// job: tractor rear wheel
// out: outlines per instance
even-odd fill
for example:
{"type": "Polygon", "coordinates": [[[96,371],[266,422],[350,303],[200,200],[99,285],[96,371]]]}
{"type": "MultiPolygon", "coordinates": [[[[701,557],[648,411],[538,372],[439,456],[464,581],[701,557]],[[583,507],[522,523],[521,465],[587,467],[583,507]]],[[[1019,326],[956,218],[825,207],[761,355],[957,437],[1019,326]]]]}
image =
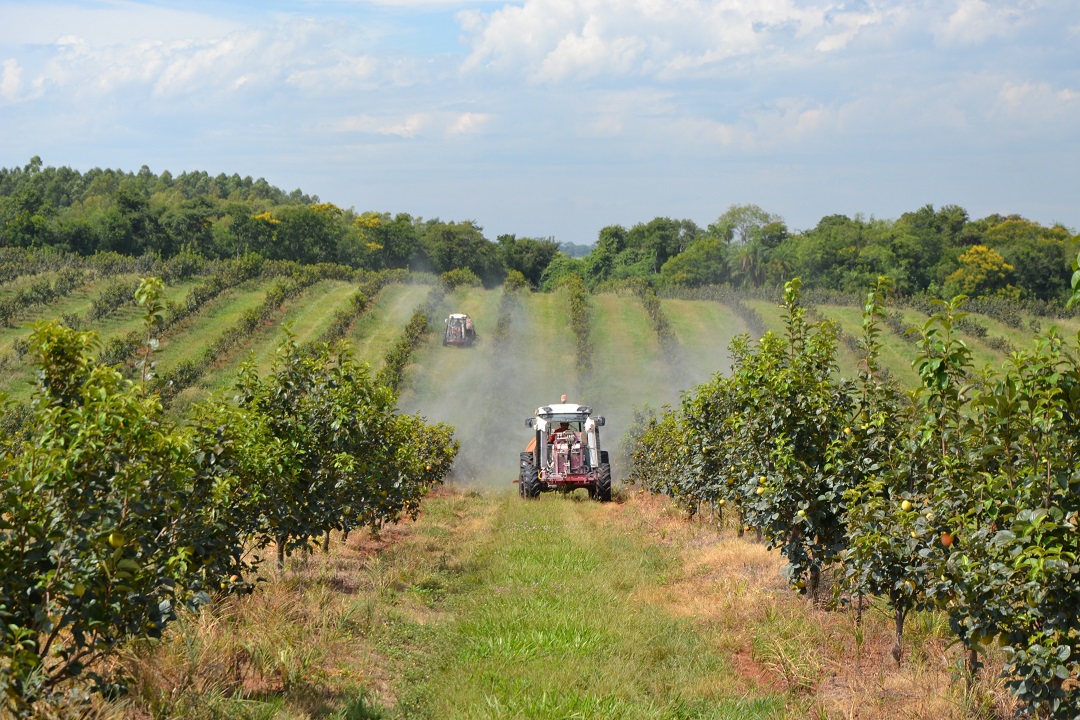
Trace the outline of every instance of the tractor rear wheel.
{"type": "Polygon", "coordinates": [[[609,463],[602,463],[598,469],[597,476],[595,498],[601,502],[610,502],[612,498],[611,487],[611,472],[609,463]]]}
{"type": "Polygon", "coordinates": [[[519,481],[521,486],[520,490],[523,496],[527,498],[535,498],[540,496],[541,488],[538,472],[535,466],[532,453],[522,453],[521,458],[521,475],[519,481]]]}

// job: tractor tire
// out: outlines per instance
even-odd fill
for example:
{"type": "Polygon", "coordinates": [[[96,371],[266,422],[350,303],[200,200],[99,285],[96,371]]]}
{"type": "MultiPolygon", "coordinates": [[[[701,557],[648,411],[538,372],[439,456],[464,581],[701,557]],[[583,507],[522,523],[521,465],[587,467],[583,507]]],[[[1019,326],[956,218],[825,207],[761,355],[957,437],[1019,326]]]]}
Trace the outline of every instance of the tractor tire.
{"type": "Polygon", "coordinates": [[[538,472],[535,466],[531,453],[522,454],[521,480],[520,478],[522,493],[525,498],[538,498],[541,492],[541,485],[538,472]],[[528,454],[528,461],[524,458],[528,454]]]}
{"type": "Polygon", "coordinates": [[[534,462],[533,452],[524,452],[520,454],[518,486],[519,495],[525,498],[526,470],[526,466],[532,466],[534,462]]]}
{"type": "Polygon", "coordinates": [[[611,474],[610,465],[605,462],[600,465],[598,470],[596,483],[595,498],[601,502],[610,502],[612,498],[611,483],[611,474]]]}

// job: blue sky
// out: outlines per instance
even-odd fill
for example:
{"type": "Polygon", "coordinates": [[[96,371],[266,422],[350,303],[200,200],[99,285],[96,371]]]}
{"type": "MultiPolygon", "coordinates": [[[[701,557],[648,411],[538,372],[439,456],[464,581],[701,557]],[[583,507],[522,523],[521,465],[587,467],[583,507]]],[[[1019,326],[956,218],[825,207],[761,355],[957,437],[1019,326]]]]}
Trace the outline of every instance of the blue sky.
{"type": "Polygon", "coordinates": [[[0,2],[0,167],[22,166],[36,154],[48,165],[237,173],[313,194],[344,207],[479,222],[489,239],[503,233],[591,244],[601,227],[667,216],[709,224],[734,203],[756,203],[801,230],[834,213],[892,218],[928,203],[963,205],[974,218],[1001,211],[1080,230],[1080,3],[1074,0],[524,0],[515,3],[432,0],[269,2],[65,2],[0,2]]]}

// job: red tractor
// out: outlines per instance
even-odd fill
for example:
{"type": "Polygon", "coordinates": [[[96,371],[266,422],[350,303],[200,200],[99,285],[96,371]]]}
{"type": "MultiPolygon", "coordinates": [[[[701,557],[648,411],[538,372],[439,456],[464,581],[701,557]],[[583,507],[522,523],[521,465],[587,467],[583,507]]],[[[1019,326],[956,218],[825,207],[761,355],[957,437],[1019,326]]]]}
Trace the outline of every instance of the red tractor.
{"type": "Polygon", "coordinates": [[[519,495],[528,498],[534,498],[544,491],[571,492],[579,488],[586,488],[591,498],[604,502],[611,501],[611,471],[607,452],[600,449],[600,429],[605,423],[604,417],[591,417],[592,409],[588,406],[566,403],[566,396],[562,396],[562,403],[538,408],[534,416],[526,419],[526,425],[534,430],[535,435],[524,452],[520,454],[519,495]]]}

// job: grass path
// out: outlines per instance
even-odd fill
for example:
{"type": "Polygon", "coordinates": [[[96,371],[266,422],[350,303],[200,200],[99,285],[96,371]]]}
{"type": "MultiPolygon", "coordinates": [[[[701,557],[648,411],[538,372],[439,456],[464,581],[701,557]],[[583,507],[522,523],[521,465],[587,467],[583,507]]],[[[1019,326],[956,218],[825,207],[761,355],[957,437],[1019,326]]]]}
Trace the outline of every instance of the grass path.
{"type": "MultiPolygon", "coordinates": [[[[298,344],[315,340],[329,324],[336,310],[345,305],[356,290],[355,284],[342,281],[331,280],[318,283],[299,296],[288,300],[285,312],[268,325],[258,329],[245,345],[242,351],[232,353],[238,360],[252,358],[260,375],[268,373],[276,356],[276,349],[284,338],[283,328],[289,324],[298,344]]],[[[209,393],[224,390],[232,386],[239,369],[239,364],[230,362],[215,368],[201,379],[193,390],[209,393]]]]}
{"type": "Polygon", "coordinates": [[[474,288],[462,288],[444,297],[438,316],[429,318],[430,335],[426,343],[415,351],[401,393],[400,406],[407,411],[419,411],[431,420],[446,422],[459,427],[462,433],[470,433],[480,428],[489,420],[483,406],[483,388],[491,382],[495,347],[492,337],[498,317],[498,303],[501,293],[474,288]],[[473,320],[479,341],[468,347],[442,346],[443,321],[450,312],[468,314],[473,320]]]}
{"type": "Polygon", "coordinates": [[[628,387],[627,376],[633,374],[638,388],[655,397],[677,398],[679,387],[668,362],[663,357],[658,339],[640,301],[634,296],[605,293],[591,296],[591,337],[594,350],[594,389],[609,407],[614,403],[622,406],[633,399],[628,387]]]}
{"type": "Polygon", "coordinates": [[[655,407],[678,400],[681,383],[672,366],[663,356],[659,342],[650,320],[640,301],[633,295],[600,294],[591,296],[591,337],[594,350],[592,383],[582,400],[593,405],[596,413],[604,415],[607,422],[603,432],[611,456],[616,484],[623,469],[618,464],[616,451],[632,421],[634,409],[649,405],[655,407]]]}
{"type": "Polygon", "coordinates": [[[162,643],[146,644],[123,657],[135,680],[132,693],[111,708],[108,720],[133,720],[141,717],[414,720],[451,718],[776,720],[824,718],[968,720],[993,703],[985,686],[970,698],[953,675],[961,650],[950,646],[943,613],[915,613],[909,618],[906,663],[898,670],[889,656],[892,626],[886,614],[872,608],[856,633],[851,610],[821,610],[785,587],[781,557],[731,529],[690,522],[664,498],[636,495],[609,505],[548,494],[533,502],[504,494],[444,489],[426,498],[419,520],[386,527],[378,536],[355,532],[344,544],[336,534],[329,555],[293,556],[284,577],[270,576],[254,595],[232,598],[170,626],[162,643]]]}
{"type": "Polygon", "coordinates": [[[521,310],[511,322],[509,343],[499,349],[492,338],[498,318],[501,291],[470,288],[451,293],[442,304],[446,312],[465,312],[473,318],[480,342],[468,348],[441,345],[442,317],[431,319],[434,330],[426,345],[415,353],[399,403],[404,412],[419,412],[429,420],[453,424],[462,449],[455,464],[454,481],[511,491],[517,472],[518,453],[531,437],[523,422],[541,402],[551,402],[552,394],[544,395],[539,383],[560,387],[566,392],[559,369],[574,371],[566,357],[569,347],[562,344],[558,328],[549,327],[549,322],[558,321],[557,300],[565,296],[523,296],[521,310]],[[542,342],[560,348],[561,354],[546,364],[535,352],[542,342]],[[540,313],[544,319],[534,323],[533,311],[540,313]]]}
{"type": "Polygon", "coordinates": [[[679,343],[683,367],[685,387],[690,388],[713,377],[718,372],[726,373],[730,370],[729,344],[736,335],[747,331],[745,325],[728,307],[720,303],[694,300],[663,299],[661,306],[679,343]]]}
{"type": "MultiPolygon", "coordinates": [[[[911,364],[917,349],[914,344],[892,332],[888,327],[883,324],[880,327],[881,332],[878,337],[881,344],[879,361],[882,367],[887,368],[902,388],[909,389],[917,387],[920,383],[919,377],[911,364]]],[[[816,307],[824,317],[837,323],[845,334],[857,339],[862,339],[862,309],[851,306],[820,305],[816,307]]]]}
{"type": "Polygon", "coordinates": [[[348,337],[354,346],[357,358],[368,362],[376,372],[380,368],[386,352],[396,340],[415,309],[424,299],[430,289],[427,285],[407,284],[394,284],[384,288],[369,309],[355,324],[348,337]]]}
{"type": "MultiPolygon", "coordinates": [[[[471,289],[447,298],[446,306],[473,316],[480,337],[488,339],[469,349],[442,347],[437,327],[427,346],[417,353],[399,404],[405,412],[419,412],[430,420],[454,424],[462,449],[455,471],[456,480],[512,491],[517,471],[517,454],[532,436],[523,423],[537,406],[556,401],[564,392],[570,401],[588,403],[608,421],[602,432],[602,446],[611,453],[617,486],[621,481],[618,450],[636,408],[677,402],[681,390],[691,387],[687,377],[677,378],[662,355],[654,330],[638,299],[628,295],[605,294],[591,297],[591,332],[594,370],[592,380],[579,397],[573,395],[579,373],[568,316],[568,305],[565,294],[527,294],[521,300],[521,311],[512,319],[509,343],[498,358],[490,336],[497,318],[500,292],[471,289]]],[[[729,338],[742,328],[719,304],[687,300],[673,306],[682,328],[706,328],[710,339],[691,348],[690,361],[696,382],[713,374],[702,369],[713,365],[702,357],[711,343],[729,338]]]]}
{"type": "Polygon", "coordinates": [[[577,382],[579,364],[576,358],[574,337],[569,320],[569,300],[564,290],[553,293],[531,293],[522,297],[523,316],[515,319],[511,332],[515,340],[513,357],[516,368],[514,377],[525,413],[518,422],[522,422],[540,405],[555,401],[564,393],[572,396],[577,382]]]}
{"type": "Polygon", "coordinates": [[[676,552],[643,532],[633,509],[549,496],[532,503],[509,497],[485,504],[440,503],[426,517],[428,538],[454,539],[451,566],[461,572],[423,577],[417,589],[428,588],[430,613],[403,613],[380,633],[376,645],[393,660],[402,673],[390,717],[447,718],[768,718],[785,708],[785,699],[740,677],[716,630],[698,626],[664,601],[667,585],[683,573],[676,552]]]}
{"type": "MultiPolygon", "coordinates": [[[[760,300],[743,300],[746,305],[756,310],[762,318],[767,329],[775,333],[782,334],[786,332],[783,317],[783,308],[772,302],[760,300]]],[[[912,387],[904,384],[904,378],[910,379],[917,377],[910,371],[910,360],[903,361],[903,345],[914,348],[901,339],[895,338],[899,342],[898,355],[882,354],[882,366],[901,379],[901,386],[907,388],[912,387]]],[[[858,376],[859,357],[843,343],[838,341],[836,356],[840,376],[852,379],[858,376]]],[[[892,340],[895,336],[889,337],[890,332],[887,327],[882,327],[882,341],[892,345],[892,340]]],[[[829,317],[824,308],[819,308],[823,315],[829,317]]],[[[851,332],[856,332],[856,328],[851,328],[851,332]]]]}
{"type": "Polygon", "coordinates": [[[498,303],[502,292],[470,288],[460,288],[443,299],[441,316],[428,318],[432,331],[426,344],[415,352],[401,394],[401,405],[405,408],[415,407],[433,419],[472,427],[476,426],[477,388],[481,388],[489,379],[495,347],[491,339],[498,317],[498,303]],[[442,346],[443,321],[450,312],[467,314],[472,318],[480,341],[469,347],[442,346]]]}
{"type": "MultiPolygon", "coordinates": [[[[106,285],[117,280],[136,278],[132,275],[99,279],[50,304],[33,308],[19,323],[18,327],[0,329],[0,357],[12,351],[16,340],[28,338],[32,331],[28,323],[59,318],[66,313],[84,317],[92,302],[106,285]]],[[[90,329],[95,332],[101,344],[142,326],[141,310],[133,305],[125,305],[104,318],[94,323],[90,329]]],[[[13,398],[23,400],[29,398],[34,381],[31,367],[25,363],[0,374],[0,391],[9,392],[13,398]]],[[[180,301],[192,287],[200,283],[201,279],[193,278],[166,287],[164,300],[180,301]]]]}
{"type": "Polygon", "coordinates": [[[254,280],[227,291],[205,305],[201,311],[161,338],[158,351],[154,359],[158,366],[163,369],[170,368],[182,360],[194,357],[249,310],[258,306],[263,302],[272,280],[254,280]]]}

